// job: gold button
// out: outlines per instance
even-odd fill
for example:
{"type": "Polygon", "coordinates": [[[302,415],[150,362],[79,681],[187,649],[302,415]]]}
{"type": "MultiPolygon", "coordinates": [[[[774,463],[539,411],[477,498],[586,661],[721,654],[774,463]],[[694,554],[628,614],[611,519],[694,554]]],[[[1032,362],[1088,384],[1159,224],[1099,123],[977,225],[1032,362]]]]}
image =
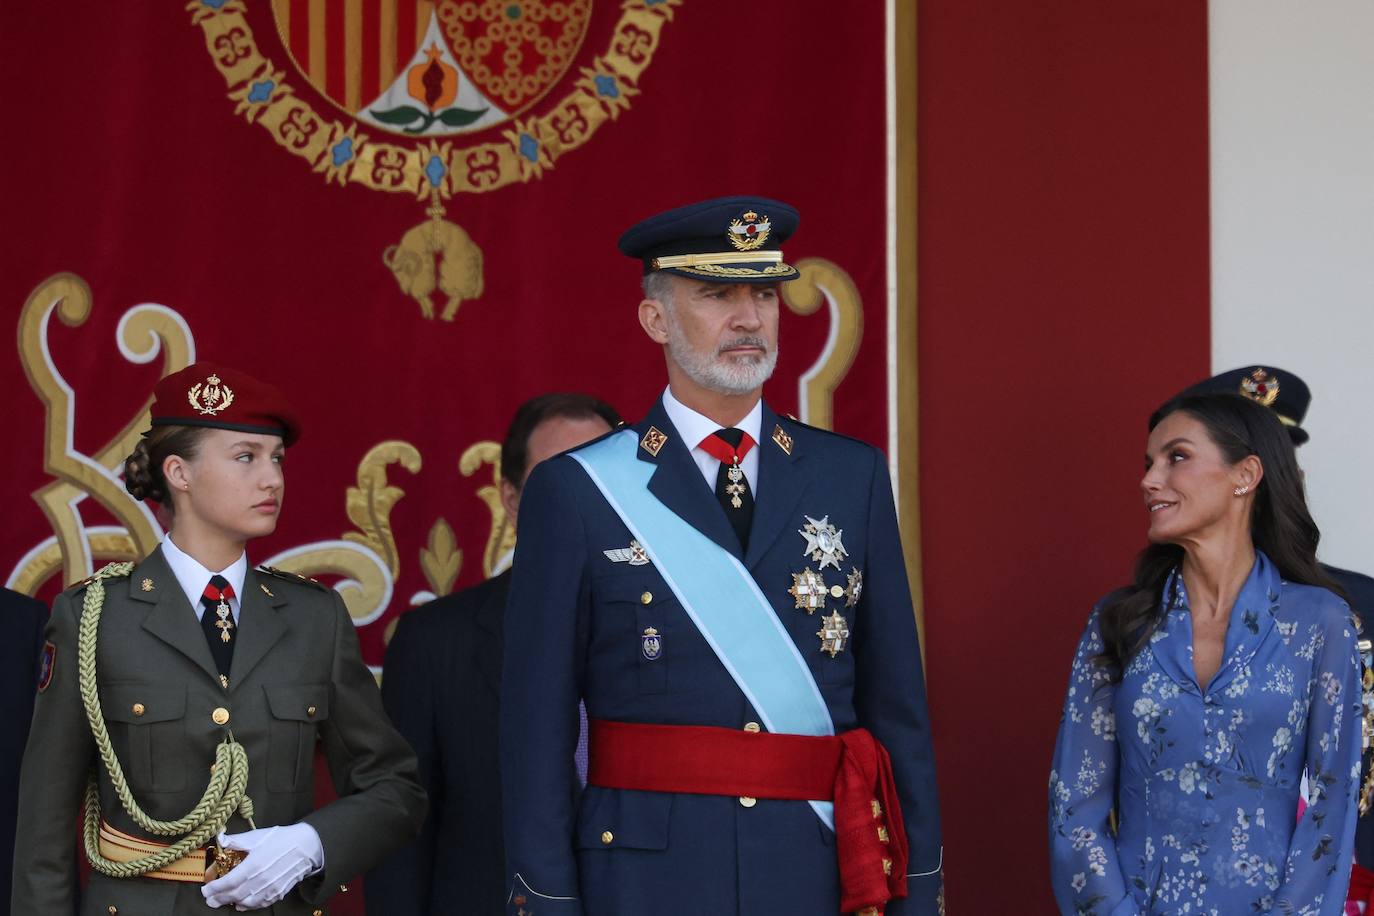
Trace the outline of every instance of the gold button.
{"type": "Polygon", "coordinates": [[[758,733],[761,731],[761,727],[758,722],[750,721],[744,725],[744,731],[751,733],[758,733]]]}
{"type": "Polygon", "coordinates": [[[746,796],[741,796],[739,799],[739,803],[746,808],[753,808],[757,803],[757,798],[746,796]]]}
{"type": "Polygon", "coordinates": [[[213,722],[217,725],[223,726],[229,722],[230,714],[228,710],[222,707],[218,707],[213,710],[211,717],[213,722]]]}
{"type": "Polygon", "coordinates": [[[314,909],[311,916],[323,916],[323,911],[319,909],[314,909]]]}
{"type": "Polygon", "coordinates": [[[107,912],[113,916],[119,912],[116,906],[112,905],[108,907],[107,912]]]}
{"type": "Polygon", "coordinates": [[[140,703],[133,703],[131,710],[134,716],[143,716],[146,710],[144,704],[140,703]]]}
{"type": "Polygon", "coordinates": [[[601,835],[601,842],[606,845],[612,844],[614,837],[612,831],[606,830],[601,835]]]}
{"type": "Polygon", "coordinates": [[[314,705],[308,706],[306,712],[307,716],[313,718],[316,714],[317,708],[314,705]]]}
{"type": "Polygon", "coordinates": [[[844,589],[838,585],[833,585],[830,590],[831,596],[836,599],[841,598],[844,594],[844,589]]]}
{"type": "Polygon", "coordinates": [[[645,590],[640,597],[641,604],[648,605],[653,601],[653,596],[651,592],[645,590]]]}

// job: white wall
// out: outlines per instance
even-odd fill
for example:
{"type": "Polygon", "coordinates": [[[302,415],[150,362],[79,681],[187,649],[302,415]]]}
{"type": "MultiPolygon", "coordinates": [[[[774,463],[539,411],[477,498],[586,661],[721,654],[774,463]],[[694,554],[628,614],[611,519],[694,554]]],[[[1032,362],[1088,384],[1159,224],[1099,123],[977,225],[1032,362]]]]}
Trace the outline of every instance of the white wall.
{"type": "Polygon", "coordinates": [[[1304,425],[1313,438],[1299,450],[1313,513],[1323,532],[1321,558],[1327,562],[1374,575],[1374,3],[1369,0],[1209,0],[1212,251],[1212,361],[1216,372],[1252,363],[1275,365],[1299,374],[1312,388],[1313,402],[1304,425]]]}

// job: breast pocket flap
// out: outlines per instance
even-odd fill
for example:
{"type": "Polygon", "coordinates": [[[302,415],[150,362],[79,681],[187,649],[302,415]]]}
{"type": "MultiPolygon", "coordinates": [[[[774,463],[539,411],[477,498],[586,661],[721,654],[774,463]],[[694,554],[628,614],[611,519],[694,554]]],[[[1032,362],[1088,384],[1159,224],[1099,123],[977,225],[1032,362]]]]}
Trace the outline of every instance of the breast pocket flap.
{"type": "Polygon", "coordinates": [[[172,688],[124,684],[103,686],[100,691],[102,709],[106,721],[135,724],[147,724],[181,719],[185,717],[186,701],[186,692],[184,688],[172,688]]]}
{"type": "Polygon", "coordinates": [[[626,848],[649,850],[662,850],[668,847],[670,818],[674,795],[667,793],[606,789],[587,786],[578,819],[577,844],[578,849],[603,849],[626,848]]]}
{"type": "Polygon", "coordinates": [[[271,713],[277,719],[310,723],[322,721],[329,717],[329,707],[330,691],[328,685],[280,685],[264,687],[271,713]]]}

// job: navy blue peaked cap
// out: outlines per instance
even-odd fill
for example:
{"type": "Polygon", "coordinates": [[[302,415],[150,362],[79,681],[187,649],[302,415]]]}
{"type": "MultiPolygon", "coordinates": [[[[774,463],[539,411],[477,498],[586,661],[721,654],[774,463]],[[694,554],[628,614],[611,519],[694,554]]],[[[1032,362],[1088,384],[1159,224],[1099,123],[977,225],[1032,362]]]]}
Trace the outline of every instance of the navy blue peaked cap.
{"type": "Polygon", "coordinates": [[[783,261],[781,246],[795,231],[799,222],[798,210],[782,202],[760,197],[734,196],[713,199],[676,208],[645,219],[625,232],[618,241],[622,253],[642,260],[645,275],[660,269],[696,279],[726,283],[768,283],[796,279],[798,271],[783,261]]]}
{"type": "Polygon", "coordinates": [[[1272,409],[1286,428],[1294,445],[1301,445],[1308,441],[1309,435],[1301,426],[1311,402],[1310,389],[1300,377],[1277,367],[1252,365],[1221,373],[1194,385],[1184,391],[1183,395],[1207,393],[1229,393],[1242,395],[1272,409]]]}

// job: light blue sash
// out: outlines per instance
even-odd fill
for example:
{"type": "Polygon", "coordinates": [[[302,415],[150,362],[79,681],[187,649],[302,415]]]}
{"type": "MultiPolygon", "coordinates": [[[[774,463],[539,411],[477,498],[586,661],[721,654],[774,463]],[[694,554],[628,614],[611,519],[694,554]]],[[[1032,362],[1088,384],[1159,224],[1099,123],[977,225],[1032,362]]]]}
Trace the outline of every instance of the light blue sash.
{"type": "MultiPolygon", "coordinates": [[[[770,732],[814,736],[834,735],[834,726],[825,703],[803,657],[748,571],[735,557],[675,514],[647,489],[655,466],[637,459],[638,438],[633,431],[626,430],[572,453],[615,511],[624,522],[770,732]]],[[[827,827],[835,829],[831,801],[809,802],[827,827]]]]}

